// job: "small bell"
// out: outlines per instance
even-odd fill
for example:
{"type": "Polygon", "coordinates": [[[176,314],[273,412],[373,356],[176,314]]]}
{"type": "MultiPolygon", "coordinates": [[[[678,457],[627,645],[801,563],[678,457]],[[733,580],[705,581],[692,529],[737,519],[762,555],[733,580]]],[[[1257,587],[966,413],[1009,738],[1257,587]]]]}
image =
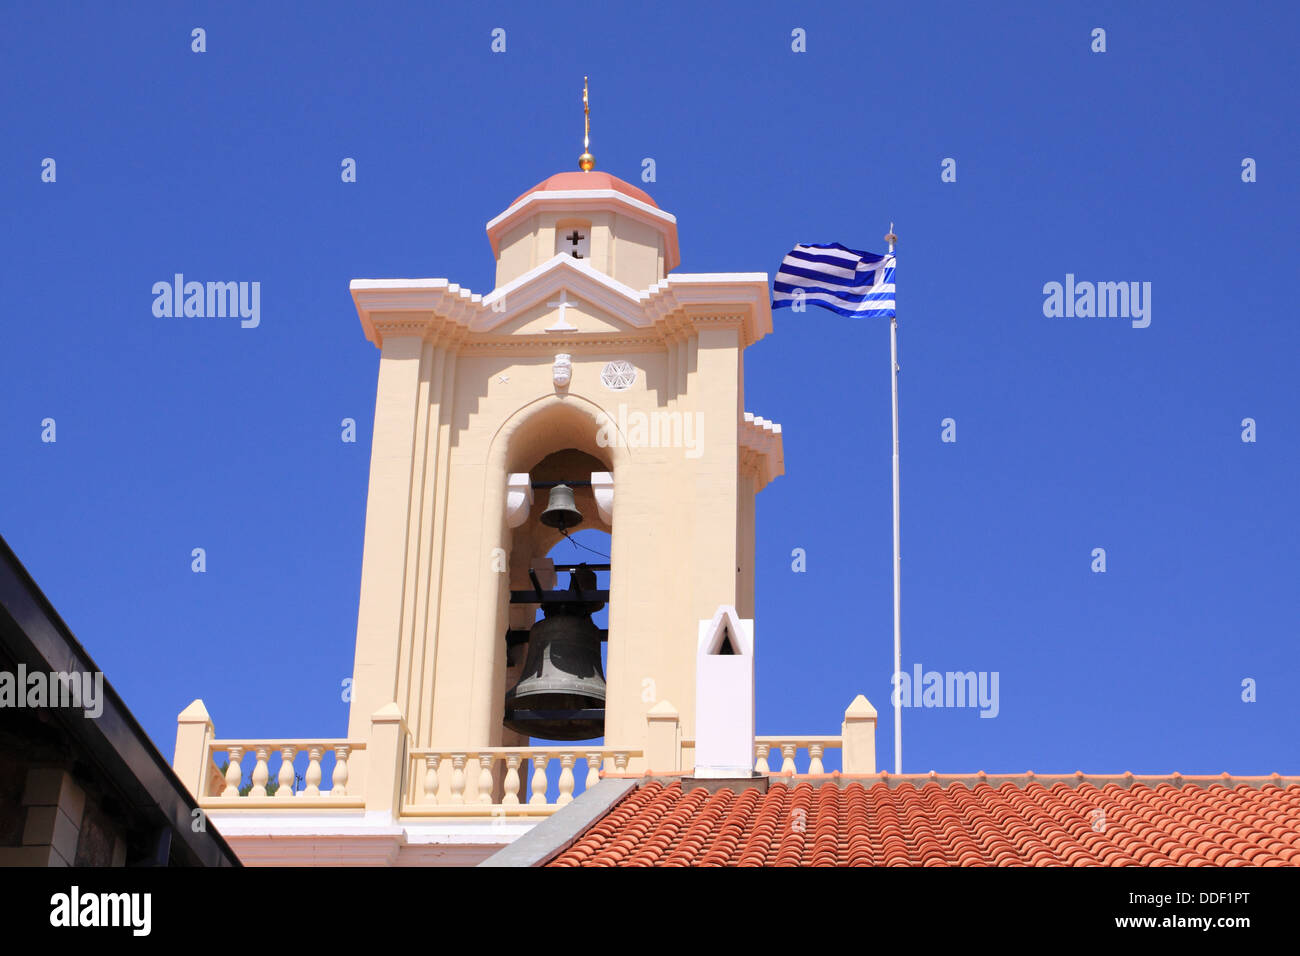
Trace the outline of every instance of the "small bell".
{"type": "Polygon", "coordinates": [[[562,531],[578,525],[583,521],[583,515],[577,510],[572,488],[564,484],[559,484],[551,488],[547,507],[541,515],[540,520],[542,524],[562,531]]]}

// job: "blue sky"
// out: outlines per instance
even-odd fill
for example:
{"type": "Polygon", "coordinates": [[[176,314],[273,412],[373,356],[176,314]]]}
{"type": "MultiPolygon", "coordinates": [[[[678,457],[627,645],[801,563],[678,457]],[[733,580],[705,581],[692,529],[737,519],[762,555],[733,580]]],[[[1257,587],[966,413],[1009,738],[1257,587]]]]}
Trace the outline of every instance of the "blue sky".
{"type": "MultiPolygon", "coordinates": [[[[590,74],[597,167],[640,185],[678,219],[684,272],[774,271],[794,242],[833,242],[879,251],[890,220],[897,222],[902,421],[904,669],[999,672],[999,716],[958,708],[905,710],[905,771],[1296,772],[1300,767],[1300,574],[1295,307],[1300,12],[1293,5],[1184,3],[842,4],[458,5],[10,5],[0,16],[0,76],[5,92],[0,191],[8,225],[0,246],[7,310],[0,367],[0,530],[168,757],[179,710],[204,697],[221,736],[342,736],[348,719],[339,684],[351,672],[378,352],[364,338],[347,289],[351,277],[444,277],[486,293],[495,270],[483,225],[527,187],[574,164],[581,145],[581,76],[590,74]],[[153,317],[151,286],[179,271],[195,279],[260,281],[262,323],[153,317]],[[1078,280],[1151,282],[1151,321],[1045,318],[1043,285],[1078,280]],[[357,444],[338,440],[342,417],[359,422],[357,444]],[[341,158],[357,159],[358,182],[340,182],[341,158]],[[207,573],[190,572],[192,548],[206,548],[207,573]],[[207,30],[207,53],[190,52],[193,27],[207,30]],[[657,182],[641,183],[642,158],[655,158],[657,182]],[[494,27],[506,29],[506,53],[489,51],[494,27]],[[41,442],[42,419],[56,419],[57,442],[41,442]],[[957,182],[941,182],[941,161],[956,159],[957,182]],[[57,182],[41,182],[43,158],[56,159],[57,182]],[[940,442],[945,417],[957,421],[957,442],[940,442]],[[1257,442],[1241,441],[1244,417],[1257,420],[1257,442]],[[791,51],[792,29],[806,30],[807,52],[791,51]],[[1257,161],[1257,182],[1242,182],[1243,158],[1257,161]],[[1090,51],[1096,27],[1106,29],[1106,53],[1090,51]],[[1097,547],[1106,549],[1106,573],[1089,570],[1097,547]]],[[[888,325],[816,311],[776,313],[774,334],[746,352],[746,408],[784,425],[786,473],[759,496],[757,649],[759,733],[837,733],[844,707],[860,691],[880,710],[879,765],[893,765],[888,325]],[[791,571],[792,549],[806,549],[807,572],[791,571]]]]}

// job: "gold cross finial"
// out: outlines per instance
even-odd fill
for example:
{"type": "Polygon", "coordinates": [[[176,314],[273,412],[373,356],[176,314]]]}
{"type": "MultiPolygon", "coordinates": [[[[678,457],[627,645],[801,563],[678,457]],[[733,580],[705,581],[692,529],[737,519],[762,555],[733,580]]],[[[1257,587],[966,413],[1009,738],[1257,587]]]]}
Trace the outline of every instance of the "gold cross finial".
{"type": "Polygon", "coordinates": [[[590,115],[588,93],[588,77],[584,76],[583,98],[585,127],[584,138],[584,151],[579,158],[579,168],[585,172],[594,168],[595,164],[594,156],[589,152],[590,122],[590,115]]]}

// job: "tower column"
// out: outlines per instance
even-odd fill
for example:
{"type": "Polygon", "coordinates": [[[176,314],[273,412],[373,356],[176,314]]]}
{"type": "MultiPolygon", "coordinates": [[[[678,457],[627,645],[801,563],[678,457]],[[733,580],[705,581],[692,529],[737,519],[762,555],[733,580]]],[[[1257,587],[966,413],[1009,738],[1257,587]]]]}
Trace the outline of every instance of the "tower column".
{"type": "Polygon", "coordinates": [[[502,574],[493,564],[493,549],[509,549],[505,518],[505,471],[500,471],[499,482],[495,469],[489,468],[486,475],[482,519],[482,543],[479,551],[476,579],[479,598],[473,637],[474,643],[470,696],[469,742],[474,747],[499,745],[503,731],[505,661],[504,629],[508,619],[510,592],[508,574],[502,574]]]}
{"type": "Polygon", "coordinates": [[[367,505],[356,644],[348,737],[365,738],[370,734],[370,716],[386,704],[396,700],[408,531],[410,516],[414,451],[423,346],[420,336],[386,336],[382,346],[376,402],[367,505]]]}
{"type": "MultiPolygon", "coordinates": [[[[694,480],[691,556],[695,576],[692,614],[697,620],[711,618],[718,605],[736,606],[737,568],[739,458],[737,417],[740,351],[739,328],[705,328],[699,331],[696,365],[690,376],[690,395],[685,414],[694,416],[696,448],[687,450],[694,480]]],[[[686,634],[683,639],[693,645],[694,634],[686,634]]]]}

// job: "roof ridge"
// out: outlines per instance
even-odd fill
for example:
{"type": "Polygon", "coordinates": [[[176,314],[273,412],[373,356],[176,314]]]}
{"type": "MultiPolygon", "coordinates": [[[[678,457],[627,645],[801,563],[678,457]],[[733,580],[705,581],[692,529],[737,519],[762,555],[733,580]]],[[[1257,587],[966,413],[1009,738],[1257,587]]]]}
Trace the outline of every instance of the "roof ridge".
{"type": "MultiPolygon", "coordinates": [[[[846,774],[837,771],[823,774],[783,774],[776,772],[755,776],[754,781],[764,781],[770,786],[835,783],[842,787],[855,783],[871,786],[882,783],[893,789],[908,784],[918,788],[933,782],[944,788],[958,783],[972,787],[985,784],[996,788],[1011,783],[1023,788],[1035,783],[1048,790],[1061,782],[1074,789],[1086,783],[1100,789],[1113,785],[1127,789],[1137,785],[1150,786],[1162,784],[1178,789],[1191,786],[1205,789],[1216,785],[1231,789],[1241,786],[1256,788],[1273,785],[1283,789],[1300,785],[1300,775],[1234,775],[1226,772],[1216,775],[1187,775],[1179,773],[1143,775],[1123,773],[1088,774],[1081,771],[1070,773],[998,773],[974,772],[907,774],[898,775],[883,771],[873,774],[846,774]]],[[[642,774],[628,773],[624,774],[606,773],[603,777],[654,781],[670,787],[694,776],[689,772],[671,773],[647,772],[642,774]]]]}

